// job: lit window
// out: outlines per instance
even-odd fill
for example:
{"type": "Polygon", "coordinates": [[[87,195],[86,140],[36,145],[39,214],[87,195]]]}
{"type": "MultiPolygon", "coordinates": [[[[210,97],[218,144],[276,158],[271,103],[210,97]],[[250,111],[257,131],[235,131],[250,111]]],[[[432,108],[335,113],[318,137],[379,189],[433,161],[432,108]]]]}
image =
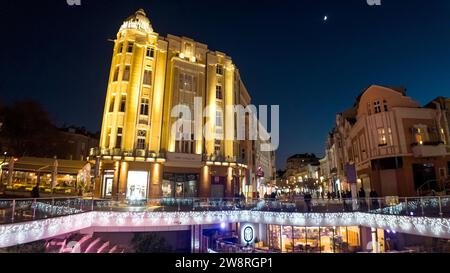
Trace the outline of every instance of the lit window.
{"type": "Polygon", "coordinates": [[[129,81],[130,73],[130,66],[128,65],[126,65],[124,70],[122,80],[125,81],[129,81]]]}
{"type": "Polygon", "coordinates": [[[154,56],[154,52],[155,52],[154,48],[147,48],[146,55],[146,57],[150,57],[153,58],[154,56]]]}
{"type": "Polygon", "coordinates": [[[186,43],[185,46],[185,51],[187,56],[190,56],[192,52],[192,45],[190,43],[186,43]]]}
{"type": "Polygon", "coordinates": [[[447,144],[446,141],[445,132],[444,134],[444,130],[442,127],[440,130],[441,138],[441,142],[442,140],[443,144],[447,144]]]}
{"type": "Polygon", "coordinates": [[[128,42],[127,49],[127,53],[132,53],[133,51],[134,42],[128,42]]]}
{"type": "Polygon", "coordinates": [[[120,108],[120,112],[125,112],[126,104],[126,95],[122,95],[121,99],[120,108]]]}
{"type": "Polygon", "coordinates": [[[421,145],[423,144],[423,130],[420,128],[416,128],[415,131],[415,142],[421,145]]]}
{"type": "Polygon", "coordinates": [[[387,145],[386,135],[385,130],[384,128],[379,128],[377,129],[378,135],[378,142],[379,146],[382,146],[387,145]]]}
{"type": "Polygon", "coordinates": [[[390,145],[394,145],[393,140],[392,131],[390,127],[388,129],[388,133],[389,143],[390,145]]]}
{"type": "Polygon", "coordinates": [[[143,84],[146,85],[151,85],[151,70],[145,70],[144,73],[144,77],[143,84]]]}
{"type": "Polygon", "coordinates": [[[220,85],[216,85],[216,99],[220,99],[221,101],[222,97],[222,86],[220,85]]]}
{"type": "Polygon", "coordinates": [[[142,98],[141,101],[141,105],[140,114],[142,115],[146,115],[147,117],[149,110],[149,99],[146,98],[142,98]]]}

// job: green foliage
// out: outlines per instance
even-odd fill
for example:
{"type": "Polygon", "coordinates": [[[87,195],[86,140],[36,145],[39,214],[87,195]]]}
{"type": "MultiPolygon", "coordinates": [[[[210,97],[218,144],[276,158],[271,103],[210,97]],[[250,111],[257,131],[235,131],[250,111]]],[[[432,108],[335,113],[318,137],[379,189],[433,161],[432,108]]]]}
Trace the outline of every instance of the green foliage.
{"type": "Polygon", "coordinates": [[[135,248],[135,253],[167,253],[172,252],[172,247],[168,243],[165,238],[160,235],[156,233],[135,233],[132,242],[135,248]]]}
{"type": "Polygon", "coordinates": [[[7,106],[2,108],[0,113],[3,118],[3,124],[1,132],[1,136],[5,139],[9,147],[8,152],[17,156],[54,156],[54,150],[52,146],[48,144],[54,141],[57,131],[50,118],[48,113],[41,104],[31,100],[23,100],[15,103],[11,106],[7,106]]]}

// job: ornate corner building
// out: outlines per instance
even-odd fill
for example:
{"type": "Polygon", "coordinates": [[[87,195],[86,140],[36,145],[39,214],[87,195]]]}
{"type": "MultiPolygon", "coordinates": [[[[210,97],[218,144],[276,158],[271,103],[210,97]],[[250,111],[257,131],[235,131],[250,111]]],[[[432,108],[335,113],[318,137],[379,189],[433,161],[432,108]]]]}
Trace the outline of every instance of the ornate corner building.
{"type": "Polygon", "coordinates": [[[351,189],[354,194],[362,187],[367,193],[374,189],[380,196],[412,196],[428,194],[432,190],[445,193],[450,187],[450,98],[438,97],[426,105],[422,106],[406,94],[406,89],[400,88],[371,85],[360,94],[351,108],[337,114],[335,127],[329,135],[325,154],[328,162],[329,186],[330,191],[351,189]]]}
{"type": "Polygon", "coordinates": [[[91,150],[91,161],[97,160],[97,183],[95,183],[95,195],[104,198],[114,197],[132,199],[163,197],[231,197],[242,192],[244,185],[251,184],[252,152],[252,141],[244,140],[206,140],[201,133],[219,134],[226,131],[226,126],[231,126],[236,133],[236,122],[234,116],[226,116],[223,109],[228,105],[249,105],[251,99],[240,77],[239,71],[229,56],[221,52],[209,50],[206,45],[185,37],[170,36],[164,37],[153,31],[150,21],[142,8],[126,19],[120,28],[114,41],[114,48],[104,109],[99,149],[91,150]],[[200,126],[193,126],[192,135],[199,134],[201,138],[179,138],[172,131],[173,124],[181,117],[174,116],[173,109],[177,105],[187,106],[192,114],[196,107],[200,107],[203,114],[199,119],[195,117],[191,123],[199,122],[200,126]]]}

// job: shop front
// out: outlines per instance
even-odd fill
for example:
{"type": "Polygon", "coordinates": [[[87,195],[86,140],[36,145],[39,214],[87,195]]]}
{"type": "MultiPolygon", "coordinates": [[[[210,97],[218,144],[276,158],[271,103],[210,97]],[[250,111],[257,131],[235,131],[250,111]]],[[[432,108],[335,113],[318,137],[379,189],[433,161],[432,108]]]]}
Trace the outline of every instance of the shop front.
{"type": "Polygon", "coordinates": [[[102,192],[102,196],[105,198],[110,198],[113,196],[113,192],[114,174],[114,170],[105,170],[103,174],[103,184],[102,182],[103,187],[102,192]]]}
{"type": "Polygon", "coordinates": [[[130,171],[128,172],[127,181],[127,185],[126,198],[129,200],[143,200],[147,198],[147,186],[149,182],[149,173],[146,171],[130,171]]]}
{"type": "Polygon", "coordinates": [[[199,174],[193,173],[169,173],[165,172],[163,175],[162,188],[162,197],[181,198],[188,198],[197,197],[197,190],[199,179],[199,174]]]}
{"type": "Polygon", "coordinates": [[[7,165],[2,166],[2,170],[0,178],[0,189],[3,189],[7,194],[16,195],[26,195],[27,198],[35,185],[38,185],[41,193],[48,194],[63,194],[71,195],[78,194],[78,190],[90,182],[90,171],[85,171],[87,163],[85,161],[63,160],[59,160],[52,158],[22,157],[14,161],[11,166],[7,165]]]}
{"type": "Polygon", "coordinates": [[[279,252],[293,252],[297,253],[301,252],[322,253],[343,253],[356,252],[361,249],[360,234],[359,226],[337,227],[312,227],[292,226],[268,225],[267,230],[267,237],[266,239],[269,249],[279,252]]]}
{"type": "Polygon", "coordinates": [[[227,177],[225,176],[211,176],[211,198],[221,198],[225,196],[225,190],[227,179],[227,177]]]}

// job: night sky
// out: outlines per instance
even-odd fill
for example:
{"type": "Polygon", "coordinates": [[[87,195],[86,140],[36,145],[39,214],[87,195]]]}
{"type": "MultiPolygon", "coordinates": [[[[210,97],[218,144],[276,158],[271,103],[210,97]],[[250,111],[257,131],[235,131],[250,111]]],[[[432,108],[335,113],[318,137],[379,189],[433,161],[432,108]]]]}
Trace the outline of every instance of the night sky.
{"type": "Polygon", "coordinates": [[[114,39],[118,29],[125,18],[139,8],[144,8],[155,31],[164,36],[170,34],[189,37],[206,44],[211,49],[224,52],[231,56],[236,64],[255,104],[280,105],[280,128],[281,144],[277,154],[277,164],[282,168],[288,155],[295,153],[312,152],[322,156],[327,133],[332,129],[336,113],[350,107],[361,90],[372,84],[406,86],[407,94],[423,105],[439,95],[450,96],[450,0],[382,0],[382,6],[368,6],[365,0],[351,0],[267,1],[261,0],[193,1],[135,0],[131,1],[81,0],[82,6],[68,6],[65,0],[40,1],[6,0],[0,4],[0,20],[2,28],[0,47],[0,100],[7,103],[24,98],[34,98],[46,107],[57,124],[73,124],[86,127],[93,132],[100,130],[113,44],[107,39],[114,39]],[[324,15],[329,19],[323,22],[324,15]]]}

